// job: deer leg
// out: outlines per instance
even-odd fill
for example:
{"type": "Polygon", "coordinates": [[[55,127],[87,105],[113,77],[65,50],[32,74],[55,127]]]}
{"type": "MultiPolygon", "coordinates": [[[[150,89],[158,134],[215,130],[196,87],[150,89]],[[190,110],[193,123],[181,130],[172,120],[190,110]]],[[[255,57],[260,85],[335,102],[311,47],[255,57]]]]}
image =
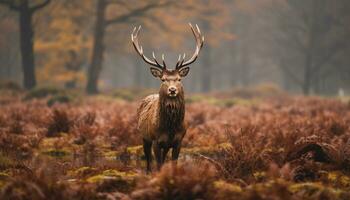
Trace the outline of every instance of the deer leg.
{"type": "Polygon", "coordinates": [[[152,156],[151,150],[152,146],[152,142],[151,141],[143,140],[143,144],[144,152],[147,164],[147,170],[146,168],[147,173],[151,172],[151,168],[152,156]]]}
{"type": "Polygon", "coordinates": [[[162,154],[162,163],[163,165],[167,156],[167,154],[170,148],[168,146],[164,148],[162,154]]]}
{"type": "Polygon", "coordinates": [[[159,144],[157,143],[156,142],[153,146],[153,149],[157,163],[158,170],[160,170],[162,164],[161,160],[162,162],[161,150],[162,150],[159,144]]]}
{"type": "Polygon", "coordinates": [[[179,155],[181,147],[181,143],[178,143],[174,144],[172,151],[172,160],[176,162],[175,163],[177,162],[179,155]]]}

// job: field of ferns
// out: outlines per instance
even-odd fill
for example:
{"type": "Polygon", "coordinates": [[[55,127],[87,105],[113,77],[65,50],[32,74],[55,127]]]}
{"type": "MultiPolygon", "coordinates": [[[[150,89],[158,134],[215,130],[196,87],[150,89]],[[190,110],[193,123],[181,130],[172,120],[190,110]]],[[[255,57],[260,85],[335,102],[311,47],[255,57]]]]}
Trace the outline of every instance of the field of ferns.
{"type": "Polygon", "coordinates": [[[30,91],[23,91],[13,85],[9,84],[0,88],[0,199],[9,199],[22,200],[26,199],[51,200],[73,199],[146,200],[169,199],[206,199],[211,200],[242,199],[247,200],[270,199],[292,200],[297,199],[350,199],[350,100],[321,97],[306,97],[289,95],[271,86],[243,89],[207,94],[189,94],[186,98],[186,120],[189,125],[177,165],[169,161],[159,170],[146,175],[141,135],[137,131],[136,111],[140,99],[153,91],[132,89],[122,89],[102,95],[87,96],[75,91],[66,91],[54,88],[37,88],[30,91]]]}

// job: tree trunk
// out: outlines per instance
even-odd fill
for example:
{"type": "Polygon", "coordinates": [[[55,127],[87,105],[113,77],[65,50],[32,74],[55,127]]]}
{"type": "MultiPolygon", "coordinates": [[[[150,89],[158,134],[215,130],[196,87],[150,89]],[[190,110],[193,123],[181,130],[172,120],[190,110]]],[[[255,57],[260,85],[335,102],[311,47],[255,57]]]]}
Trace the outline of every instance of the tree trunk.
{"type": "Polygon", "coordinates": [[[321,94],[322,94],[321,85],[320,86],[321,82],[320,77],[318,72],[313,72],[313,76],[312,87],[314,93],[318,95],[321,94]]]}
{"type": "Polygon", "coordinates": [[[304,79],[302,88],[303,90],[303,94],[307,96],[308,95],[310,95],[310,90],[312,85],[311,83],[313,75],[312,76],[313,58],[315,46],[315,43],[317,31],[316,32],[317,21],[316,4],[316,0],[312,0],[312,16],[310,25],[310,29],[308,37],[308,49],[306,53],[304,69],[304,79]]]}
{"type": "Polygon", "coordinates": [[[34,33],[32,23],[32,13],[29,7],[28,2],[29,1],[23,1],[23,2],[20,7],[19,11],[20,19],[20,44],[22,61],[23,77],[23,84],[24,88],[29,89],[30,89],[36,86],[35,68],[34,54],[33,41],[34,33]]]}
{"type": "Polygon", "coordinates": [[[312,76],[311,72],[312,60],[311,55],[307,55],[306,60],[306,62],[304,68],[304,79],[302,88],[303,90],[303,94],[307,96],[310,95],[311,82],[312,76]]]}
{"type": "Polygon", "coordinates": [[[88,70],[88,80],[86,90],[88,94],[94,94],[98,93],[98,82],[99,76],[101,72],[104,52],[105,49],[104,44],[104,39],[106,24],[105,17],[106,7],[107,5],[106,0],[98,0],[97,5],[97,11],[95,28],[94,39],[92,58],[90,66],[88,70]]]}
{"type": "MultiPolygon", "coordinates": [[[[291,91],[291,84],[292,86],[290,78],[290,74],[289,74],[284,70],[280,70],[282,71],[282,75],[283,81],[282,79],[283,83],[283,89],[286,91],[291,91]]],[[[283,67],[285,66],[280,66],[283,67]]]]}

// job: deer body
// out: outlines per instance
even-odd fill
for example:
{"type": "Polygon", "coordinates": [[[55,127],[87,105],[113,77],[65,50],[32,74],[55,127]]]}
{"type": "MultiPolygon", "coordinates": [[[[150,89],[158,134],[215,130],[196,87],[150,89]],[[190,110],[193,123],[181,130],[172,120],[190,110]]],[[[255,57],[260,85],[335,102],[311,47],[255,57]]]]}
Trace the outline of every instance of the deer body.
{"type": "Polygon", "coordinates": [[[155,66],[150,68],[153,76],[160,79],[162,81],[159,92],[160,93],[147,96],[141,103],[137,111],[138,119],[138,129],[143,138],[143,145],[146,161],[147,159],[147,171],[151,171],[152,147],[157,163],[158,168],[159,170],[166,158],[168,152],[172,147],[172,160],[177,160],[180,152],[182,140],[186,133],[186,126],[184,122],[185,112],[185,104],[183,86],[182,87],[181,79],[187,75],[189,71],[189,65],[195,61],[203,44],[204,40],[197,25],[195,31],[191,24],[190,25],[193,33],[196,39],[197,45],[196,50],[192,57],[189,60],[185,61],[185,54],[182,56],[180,55],[174,70],[167,69],[164,60],[164,54],[162,57],[163,61],[161,65],[156,59],[153,52],[153,61],[145,56],[141,46],[139,46],[137,37],[140,30],[140,26],[135,35],[136,27],[131,36],[132,41],[135,49],[146,63],[155,66]]]}
{"type": "Polygon", "coordinates": [[[185,129],[184,121],[185,109],[184,100],[179,98],[178,100],[171,100],[161,99],[158,94],[152,94],[154,95],[147,96],[142,102],[138,110],[138,129],[143,135],[143,139],[149,141],[160,140],[160,142],[167,142],[171,143],[171,139],[175,139],[177,140],[181,139],[183,135],[177,135],[183,133],[185,129]]]}
{"type": "MultiPolygon", "coordinates": [[[[186,132],[186,128],[184,122],[185,109],[184,104],[184,99],[180,98],[175,100],[162,99],[161,95],[155,94],[147,97],[143,100],[138,110],[138,129],[142,134],[144,145],[144,149],[145,155],[147,159],[151,160],[151,146],[153,145],[154,152],[159,169],[161,165],[165,161],[166,155],[170,148],[172,148],[172,159],[175,160],[178,158],[181,146],[182,140],[186,132]]],[[[150,171],[150,165],[146,168],[150,171]]]]}

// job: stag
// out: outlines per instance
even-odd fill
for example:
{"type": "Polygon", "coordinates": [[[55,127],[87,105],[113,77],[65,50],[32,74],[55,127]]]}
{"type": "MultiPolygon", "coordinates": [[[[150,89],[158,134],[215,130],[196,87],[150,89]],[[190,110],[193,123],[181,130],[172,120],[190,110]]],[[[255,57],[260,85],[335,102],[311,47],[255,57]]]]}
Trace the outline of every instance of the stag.
{"type": "Polygon", "coordinates": [[[135,27],[131,35],[131,40],[136,51],[147,64],[151,65],[150,70],[152,75],[161,80],[160,88],[158,94],[150,95],[143,99],[137,111],[138,121],[138,129],[143,138],[143,147],[145,156],[147,163],[147,172],[151,172],[152,152],[152,147],[156,159],[158,171],[160,169],[166,158],[168,152],[172,147],[172,160],[176,162],[179,156],[182,140],[186,133],[186,126],[184,122],[185,110],[185,103],[183,86],[180,80],[187,75],[190,69],[189,65],[195,62],[204,43],[204,39],[197,24],[194,28],[191,24],[189,24],[196,41],[196,49],[192,56],[187,61],[186,54],[180,54],[174,69],[168,69],[164,59],[164,53],[162,56],[162,62],[157,61],[155,54],[152,52],[153,59],[145,57],[142,46],[139,45],[138,37],[141,27],[135,27]]]}

